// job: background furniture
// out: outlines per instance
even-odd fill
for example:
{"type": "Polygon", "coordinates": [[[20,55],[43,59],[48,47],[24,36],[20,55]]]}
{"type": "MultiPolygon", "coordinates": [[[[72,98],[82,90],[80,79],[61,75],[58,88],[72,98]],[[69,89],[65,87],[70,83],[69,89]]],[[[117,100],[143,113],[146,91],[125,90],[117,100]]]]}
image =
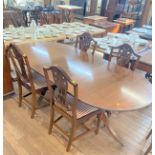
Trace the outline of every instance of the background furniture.
{"type": "Polygon", "coordinates": [[[90,16],[84,17],[83,22],[85,24],[91,24],[105,21],[107,20],[107,17],[95,15],[94,16],[90,16]]]}
{"type": "Polygon", "coordinates": [[[77,22],[73,22],[75,23],[70,23],[58,24],[50,25],[42,26],[31,25],[33,26],[22,28],[24,27],[17,28],[13,29],[15,28],[4,29],[3,33],[4,35],[4,37],[3,37],[5,45],[9,45],[10,43],[17,42],[18,44],[23,43],[44,41],[59,41],[67,39],[76,38],[76,36],[81,34],[84,32],[88,32],[93,36],[102,36],[105,34],[105,30],[103,29],[98,28],[91,26],[87,26],[89,25],[77,22]],[[18,37],[18,41],[17,39],[18,37]],[[19,33],[16,33],[17,32],[19,33]]]}
{"type": "Polygon", "coordinates": [[[135,20],[137,22],[135,23],[138,27],[139,26],[141,25],[142,15],[144,7],[145,4],[147,0],[129,0],[128,3],[127,7],[125,8],[123,13],[122,16],[128,18],[135,20]]]}
{"type": "Polygon", "coordinates": [[[33,11],[32,9],[30,12],[30,21],[29,25],[33,19],[36,23],[37,24],[37,26],[40,21],[41,11],[42,13],[43,7],[39,6],[35,6],[33,11]]]}
{"type": "Polygon", "coordinates": [[[74,11],[77,10],[83,9],[81,7],[72,5],[57,5],[56,7],[61,10],[62,10],[62,14],[64,19],[65,17],[65,21],[68,22],[73,22],[74,20],[74,11]]]}
{"type": "Polygon", "coordinates": [[[147,25],[150,24],[148,25],[152,25],[152,0],[146,0],[145,3],[144,8],[142,12],[142,16],[141,25],[145,25],[143,24],[147,25]]]}
{"type": "Polygon", "coordinates": [[[42,11],[40,18],[40,25],[49,24],[61,24],[65,21],[64,20],[62,17],[62,13],[59,11],[54,10],[50,11],[46,10],[48,11],[42,11]]]}
{"type": "Polygon", "coordinates": [[[81,19],[81,17],[86,15],[86,14],[87,0],[77,0],[79,1],[75,0],[70,0],[70,5],[74,5],[79,6],[83,9],[78,10],[75,12],[76,16],[76,17],[80,17],[81,19]]]}
{"type": "Polygon", "coordinates": [[[101,9],[105,10],[103,12],[102,10],[102,14],[100,15],[107,16],[109,20],[110,21],[111,21],[115,20],[120,17],[122,13],[124,10],[126,2],[125,0],[102,0],[106,2],[103,3],[105,3],[103,7],[106,7],[101,9]]]}
{"type": "Polygon", "coordinates": [[[113,21],[119,24],[120,24],[120,30],[121,32],[125,32],[127,30],[132,29],[135,23],[135,20],[130,19],[126,18],[119,18],[113,21]]]}
{"type": "Polygon", "coordinates": [[[107,21],[101,21],[103,22],[99,21],[101,22],[95,22],[91,24],[90,25],[105,29],[107,31],[105,32],[109,32],[118,33],[120,30],[120,25],[116,23],[107,21]]]}
{"type": "Polygon", "coordinates": [[[26,21],[24,21],[23,15],[21,11],[19,10],[4,10],[3,13],[3,28],[6,28],[10,26],[8,25],[13,25],[15,27],[26,26],[26,21]]]}

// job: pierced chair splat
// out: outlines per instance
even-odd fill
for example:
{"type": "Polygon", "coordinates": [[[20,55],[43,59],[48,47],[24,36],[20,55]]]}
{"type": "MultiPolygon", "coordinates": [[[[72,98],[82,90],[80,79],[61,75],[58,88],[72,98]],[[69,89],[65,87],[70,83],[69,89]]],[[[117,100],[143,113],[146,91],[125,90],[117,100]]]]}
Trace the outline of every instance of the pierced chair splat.
{"type": "Polygon", "coordinates": [[[124,67],[129,68],[132,70],[135,70],[137,63],[139,62],[140,56],[134,52],[133,48],[128,44],[123,44],[123,45],[116,47],[112,47],[109,59],[110,62],[112,58],[115,57],[117,58],[117,64],[124,67]]]}
{"type": "Polygon", "coordinates": [[[92,54],[96,53],[95,52],[97,43],[93,38],[90,33],[86,32],[81,35],[78,35],[76,38],[76,42],[75,46],[77,49],[79,43],[79,49],[84,52],[88,52],[87,51],[90,47],[92,42],[94,44],[92,54]]]}

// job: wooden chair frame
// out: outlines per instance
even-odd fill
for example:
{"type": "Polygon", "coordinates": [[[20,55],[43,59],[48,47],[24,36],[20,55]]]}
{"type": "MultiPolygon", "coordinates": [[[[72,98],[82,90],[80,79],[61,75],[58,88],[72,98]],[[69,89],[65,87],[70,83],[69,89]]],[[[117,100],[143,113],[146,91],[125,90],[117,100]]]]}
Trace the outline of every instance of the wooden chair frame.
{"type": "MultiPolygon", "coordinates": [[[[53,67],[44,67],[44,72],[46,80],[47,80],[49,92],[50,94],[50,117],[49,134],[51,134],[53,126],[55,125],[55,127],[59,129],[63,134],[69,138],[68,144],[66,150],[67,151],[69,151],[71,147],[72,142],[76,140],[87,133],[91,131],[95,131],[96,135],[98,133],[100,124],[101,116],[102,111],[98,109],[99,110],[90,113],[80,118],[77,118],[77,113],[76,111],[79,100],[78,99],[78,84],[74,81],[70,79],[70,78],[60,67],[56,66],[51,66],[53,67]],[[67,90],[68,84],[72,86],[73,88],[73,93],[74,99],[71,101],[73,101],[69,107],[65,105],[65,110],[56,104],[55,95],[55,90],[57,86],[57,82],[54,81],[55,85],[54,90],[51,86],[51,82],[49,74],[49,71],[51,71],[53,75],[55,71],[60,73],[59,76],[60,77],[62,76],[67,86],[65,91],[67,91],[64,93],[70,94],[67,90]],[[56,124],[62,117],[65,117],[71,124],[70,134],[69,134],[65,131],[58,125],[56,124]],[[85,124],[86,121],[93,116],[97,116],[97,123],[96,127],[90,128],[88,128],[85,124]],[[86,131],[77,136],[75,136],[75,131],[80,127],[86,128],[85,129],[86,131]],[[60,115],[61,116],[54,120],[55,112],[56,110],[60,115]],[[68,109],[71,113],[72,114],[68,114],[68,109]]],[[[52,78],[54,79],[54,77],[52,78]]]]}
{"type": "Polygon", "coordinates": [[[92,54],[94,55],[96,49],[97,43],[93,38],[90,33],[86,32],[85,31],[82,35],[78,35],[76,38],[75,48],[77,48],[78,47],[78,43],[79,45],[80,50],[84,52],[88,52],[87,51],[91,45],[91,42],[95,43],[94,44],[92,54]]]}
{"type": "MultiPolygon", "coordinates": [[[[22,99],[32,94],[32,109],[31,118],[34,118],[35,110],[43,107],[48,105],[50,104],[45,104],[37,107],[37,105],[43,98],[47,90],[47,85],[44,86],[40,88],[35,88],[35,84],[33,79],[32,70],[29,63],[28,58],[27,56],[23,54],[19,48],[15,45],[14,44],[10,44],[10,45],[7,49],[7,53],[8,59],[11,58],[11,60],[14,66],[17,77],[17,80],[19,92],[19,108],[22,104],[22,99]],[[30,91],[29,93],[23,96],[22,93],[22,86],[23,86],[30,91]],[[40,96],[37,101],[37,94],[41,95],[40,96]]],[[[36,74],[38,75],[38,79],[39,77],[43,78],[40,74],[36,74]]]]}
{"type": "Polygon", "coordinates": [[[140,57],[139,55],[135,53],[131,46],[128,44],[124,44],[116,47],[112,47],[109,58],[109,63],[113,57],[116,57],[117,59],[117,64],[118,64],[127,68],[129,68],[129,65],[131,70],[135,70],[136,67],[139,61],[140,57]],[[114,52],[114,50],[118,50],[118,52],[114,52]],[[134,59],[132,57],[133,55],[134,59]]]}

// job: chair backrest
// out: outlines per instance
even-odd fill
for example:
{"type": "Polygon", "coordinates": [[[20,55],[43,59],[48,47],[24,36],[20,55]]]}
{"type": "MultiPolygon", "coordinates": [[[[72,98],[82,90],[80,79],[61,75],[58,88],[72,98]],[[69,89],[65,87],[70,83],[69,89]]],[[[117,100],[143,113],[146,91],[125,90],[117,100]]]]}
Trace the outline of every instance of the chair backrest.
{"type": "Polygon", "coordinates": [[[93,41],[93,39],[90,33],[86,32],[81,35],[77,36],[77,43],[79,43],[79,46],[80,50],[85,51],[86,52],[89,48],[91,44],[91,41],[93,41]]]}
{"type": "Polygon", "coordinates": [[[136,54],[132,48],[129,44],[123,44],[123,45],[116,47],[112,48],[111,56],[113,52],[113,50],[118,50],[117,53],[118,51],[117,56],[117,64],[127,68],[129,68],[129,67],[133,70],[134,70],[140,58],[140,56],[136,54]]]}
{"type": "Polygon", "coordinates": [[[61,12],[62,11],[56,10],[53,12],[54,16],[54,23],[59,24],[63,23],[64,21],[64,19],[61,12]]]}
{"type": "Polygon", "coordinates": [[[26,23],[23,16],[22,12],[19,10],[5,10],[3,13],[3,18],[4,16],[3,21],[3,27],[5,28],[10,26],[8,25],[14,25],[15,27],[26,26],[26,23]]]}
{"type": "Polygon", "coordinates": [[[54,21],[55,19],[54,15],[49,13],[46,15],[48,24],[52,24],[56,21],[54,21]]]}
{"type": "Polygon", "coordinates": [[[40,18],[40,24],[41,26],[45,24],[48,24],[47,14],[43,12],[42,11],[40,18]]]}
{"type": "Polygon", "coordinates": [[[76,118],[76,106],[78,95],[78,85],[73,81],[71,79],[63,69],[58,66],[52,66],[48,68],[45,68],[44,66],[44,71],[45,77],[47,81],[49,91],[51,95],[51,104],[54,100],[54,103],[56,103],[60,104],[63,110],[66,111],[71,111],[74,118],[76,118]],[[70,84],[73,88],[73,93],[71,96],[71,94],[68,89],[68,88],[70,84]],[[50,80],[49,71],[52,73],[53,80],[51,78],[50,80]],[[53,89],[51,87],[51,81],[53,81],[53,89]]]}
{"type": "Polygon", "coordinates": [[[34,87],[33,80],[31,70],[27,56],[23,54],[19,48],[15,45],[14,44],[10,44],[10,45],[7,49],[7,54],[8,58],[10,58],[14,66],[18,79],[19,80],[26,83],[30,83],[32,87],[33,85],[34,87]]]}

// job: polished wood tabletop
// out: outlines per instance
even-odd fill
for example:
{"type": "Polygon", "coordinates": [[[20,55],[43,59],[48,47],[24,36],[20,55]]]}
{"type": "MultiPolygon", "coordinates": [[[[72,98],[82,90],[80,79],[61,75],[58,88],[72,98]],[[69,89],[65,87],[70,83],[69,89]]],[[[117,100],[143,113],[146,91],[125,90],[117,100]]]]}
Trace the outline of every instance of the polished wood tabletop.
{"type": "Polygon", "coordinates": [[[109,17],[95,15],[93,16],[88,16],[84,17],[83,22],[83,23],[88,24],[92,24],[96,22],[96,23],[100,22],[107,21],[107,18],[109,17]]]}
{"type": "Polygon", "coordinates": [[[96,15],[92,16],[87,16],[83,18],[86,19],[90,19],[95,21],[100,20],[107,20],[108,17],[96,15]]]}
{"type": "Polygon", "coordinates": [[[41,43],[37,43],[25,44],[18,45],[21,50],[28,56],[31,67],[43,75],[43,66],[50,66],[56,64],[62,67],[71,77],[74,80],[78,83],[79,87],[79,98],[88,103],[96,106],[101,108],[105,110],[120,111],[127,111],[140,109],[145,107],[151,104],[152,100],[152,91],[151,84],[145,79],[143,75],[136,71],[131,71],[125,68],[117,66],[114,64],[107,65],[107,61],[103,60],[101,53],[96,53],[93,57],[88,51],[88,54],[82,53],[78,50],[71,46],[66,45],[57,43],[45,42],[41,43]]]}
{"type": "Polygon", "coordinates": [[[108,17],[95,15],[93,16],[88,16],[84,17],[84,19],[88,19],[94,21],[102,21],[100,20],[104,21],[102,20],[107,20],[108,17]]]}

